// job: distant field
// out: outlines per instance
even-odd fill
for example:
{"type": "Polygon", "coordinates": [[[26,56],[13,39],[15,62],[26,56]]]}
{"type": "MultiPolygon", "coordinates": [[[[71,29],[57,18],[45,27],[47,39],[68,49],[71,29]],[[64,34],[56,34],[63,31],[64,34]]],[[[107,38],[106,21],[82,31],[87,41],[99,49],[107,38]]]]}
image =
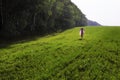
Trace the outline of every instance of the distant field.
{"type": "Polygon", "coordinates": [[[1,47],[0,50],[0,80],[120,80],[120,27],[85,27],[85,35],[83,40],[80,40],[79,33],[80,26],[76,28],[70,29],[61,33],[53,34],[55,35],[50,35],[33,40],[25,42],[26,41],[22,42],[22,41],[5,47],[1,47]]]}

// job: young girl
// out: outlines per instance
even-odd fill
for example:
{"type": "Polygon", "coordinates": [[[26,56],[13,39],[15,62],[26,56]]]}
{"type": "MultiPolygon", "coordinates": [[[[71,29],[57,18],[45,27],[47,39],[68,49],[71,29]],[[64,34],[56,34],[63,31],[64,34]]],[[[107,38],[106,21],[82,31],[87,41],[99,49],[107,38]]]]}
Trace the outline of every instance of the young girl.
{"type": "Polygon", "coordinates": [[[81,28],[79,34],[81,38],[82,40],[85,32],[83,28],[81,28]]]}

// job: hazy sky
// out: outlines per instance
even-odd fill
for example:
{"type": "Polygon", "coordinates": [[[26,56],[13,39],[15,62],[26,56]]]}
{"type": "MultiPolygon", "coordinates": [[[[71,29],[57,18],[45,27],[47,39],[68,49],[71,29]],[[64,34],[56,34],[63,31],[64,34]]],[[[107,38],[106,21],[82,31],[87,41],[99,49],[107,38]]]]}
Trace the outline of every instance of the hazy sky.
{"type": "Polygon", "coordinates": [[[117,26],[119,25],[120,27],[120,0],[70,0],[73,2],[78,6],[78,9],[79,7],[81,11],[85,14],[87,18],[91,20],[96,21],[101,24],[104,25],[112,25],[110,26],[114,25],[117,26]]]}

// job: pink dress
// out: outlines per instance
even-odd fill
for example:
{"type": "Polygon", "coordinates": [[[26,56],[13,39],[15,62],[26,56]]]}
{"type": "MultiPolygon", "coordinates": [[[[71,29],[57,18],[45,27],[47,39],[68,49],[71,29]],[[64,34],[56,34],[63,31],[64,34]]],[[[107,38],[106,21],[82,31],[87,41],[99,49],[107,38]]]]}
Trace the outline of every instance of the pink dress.
{"type": "Polygon", "coordinates": [[[82,38],[83,37],[84,31],[85,30],[80,30],[79,34],[82,38]]]}

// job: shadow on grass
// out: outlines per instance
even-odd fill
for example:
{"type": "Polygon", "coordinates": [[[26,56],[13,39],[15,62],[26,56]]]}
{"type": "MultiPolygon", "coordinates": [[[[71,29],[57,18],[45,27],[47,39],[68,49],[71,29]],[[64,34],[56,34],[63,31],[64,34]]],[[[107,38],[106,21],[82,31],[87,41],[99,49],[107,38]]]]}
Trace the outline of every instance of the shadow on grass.
{"type": "Polygon", "coordinates": [[[1,39],[1,36],[0,39],[0,49],[5,48],[9,48],[10,46],[11,45],[16,44],[20,43],[18,44],[32,41],[34,41],[43,37],[44,37],[56,36],[58,34],[54,33],[50,33],[52,34],[39,35],[35,35],[27,36],[20,38],[22,37],[18,38],[6,38],[8,39],[4,38],[1,39]],[[49,35],[50,35],[51,36],[49,36],[49,35]]]}
{"type": "Polygon", "coordinates": [[[11,47],[9,46],[15,44],[28,42],[36,40],[42,36],[38,36],[34,37],[32,36],[30,37],[23,38],[13,39],[0,39],[0,49],[7,48],[11,47]]]}
{"type": "Polygon", "coordinates": [[[85,40],[81,38],[79,39],[77,40],[85,40]]]}

